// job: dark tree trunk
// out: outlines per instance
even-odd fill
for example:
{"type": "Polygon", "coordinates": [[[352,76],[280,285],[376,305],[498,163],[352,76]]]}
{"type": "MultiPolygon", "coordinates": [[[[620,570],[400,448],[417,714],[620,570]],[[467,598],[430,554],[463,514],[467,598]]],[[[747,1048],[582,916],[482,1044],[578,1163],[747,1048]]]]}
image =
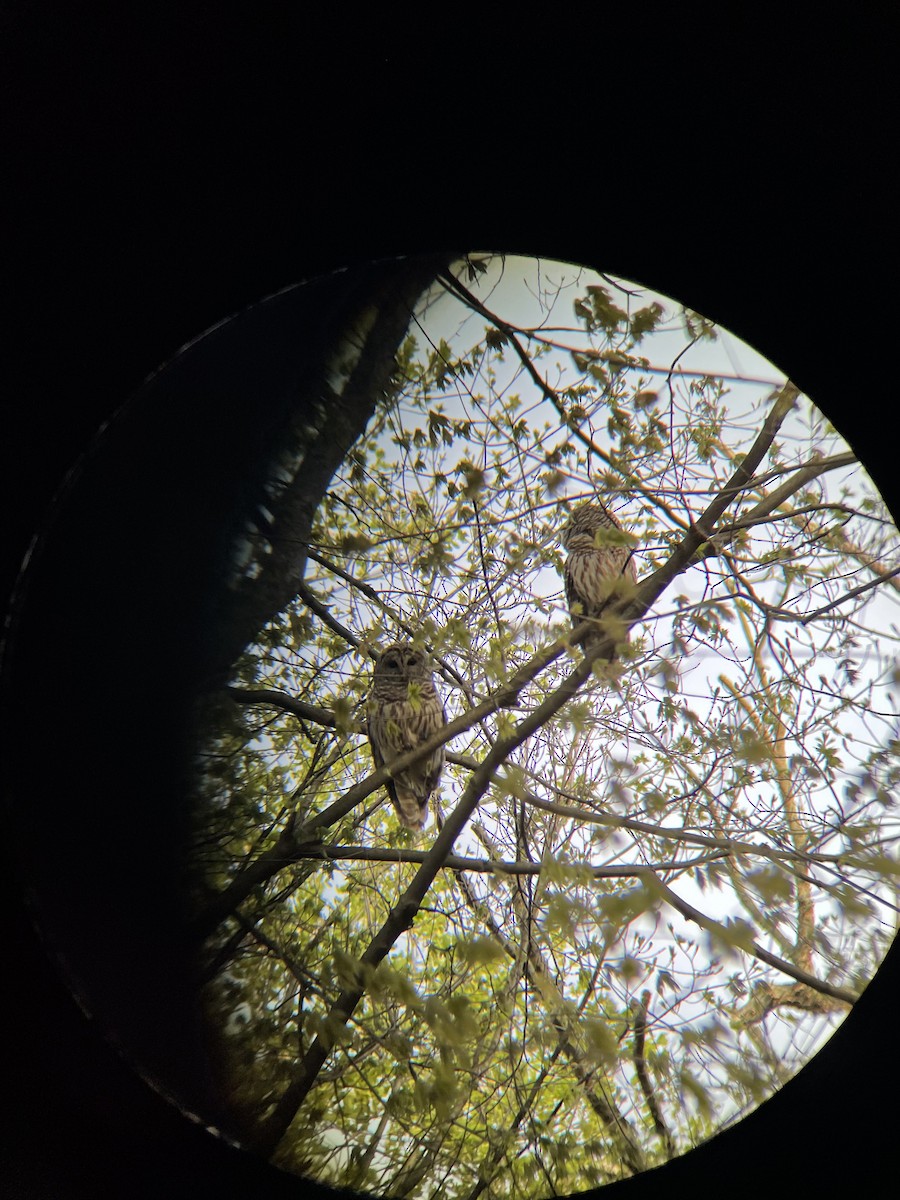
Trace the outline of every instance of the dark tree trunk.
{"type": "Polygon", "coordinates": [[[355,441],[363,434],[379,403],[391,395],[395,387],[396,354],[409,328],[416,303],[448,263],[449,255],[378,264],[350,279],[342,275],[314,286],[314,301],[324,286],[330,304],[310,314],[310,327],[296,330],[307,356],[289,411],[275,411],[257,461],[246,462],[245,511],[232,513],[231,536],[239,535],[238,521],[253,522],[256,506],[264,501],[273,519],[256,530],[258,572],[253,578],[242,577],[233,588],[220,595],[215,618],[207,632],[201,676],[216,684],[222,681],[245,647],[265,624],[295,598],[306,568],[306,551],[314,515],[329,484],[355,441]],[[290,476],[272,500],[264,494],[271,469],[286,465],[290,476]],[[356,360],[342,386],[335,387],[335,369],[344,355],[356,360]]]}
{"type": "Polygon", "coordinates": [[[192,739],[196,696],[224,679],[247,643],[295,594],[302,578],[312,516],[338,465],[392,385],[395,357],[416,302],[450,259],[395,261],[333,276],[275,295],[208,332],[161,370],[125,405],[70,476],[31,556],[16,620],[16,654],[7,660],[10,693],[19,697],[7,739],[11,772],[20,782],[12,793],[37,923],[97,1031],[111,1034],[146,1075],[204,1120],[222,1121],[196,1015],[196,965],[193,947],[183,934],[186,910],[183,850],[189,826],[196,747],[192,739]],[[255,579],[234,587],[234,548],[263,502],[273,515],[269,550],[255,579]],[[362,348],[339,396],[329,385],[333,356],[356,330],[362,348]],[[284,461],[285,446],[299,463],[274,503],[267,490],[273,464],[284,461]]]}

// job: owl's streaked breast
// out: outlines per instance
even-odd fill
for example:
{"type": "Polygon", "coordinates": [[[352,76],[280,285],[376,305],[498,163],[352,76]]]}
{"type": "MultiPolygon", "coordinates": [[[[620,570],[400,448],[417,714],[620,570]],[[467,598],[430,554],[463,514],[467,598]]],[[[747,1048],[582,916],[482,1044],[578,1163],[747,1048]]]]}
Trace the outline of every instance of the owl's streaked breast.
{"type": "Polygon", "coordinates": [[[606,601],[609,597],[616,574],[611,574],[601,569],[602,560],[594,550],[586,551],[576,551],[569,554],[567,562],[567,572],[575,592],[586,609],[585,615],[591,615],[590,610],[606,601]]]}

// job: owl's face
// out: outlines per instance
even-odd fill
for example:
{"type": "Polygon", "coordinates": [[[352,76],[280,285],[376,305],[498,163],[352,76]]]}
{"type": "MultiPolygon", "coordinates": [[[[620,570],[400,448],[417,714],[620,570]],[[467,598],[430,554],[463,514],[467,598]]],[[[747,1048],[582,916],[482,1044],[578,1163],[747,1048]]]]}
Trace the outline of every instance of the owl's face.
{"type": "Polygon", "coordinates": [[[562,537],[563,545],[568,552],[577,549],[589,549],[594,547],[594,535],[598,529],[615,527],[616,523],[602,505],[586,503],[575,508],[563,529],[562,537]]]}
{"type": "Polygon", "coordinates": [[[432,673],[432,665],[426,654],[407,643],[393,643],[386,648],[374,667],[374,681],[377,694],[383,698],[406,698],[409,683],[430,680],[432,673]]]}

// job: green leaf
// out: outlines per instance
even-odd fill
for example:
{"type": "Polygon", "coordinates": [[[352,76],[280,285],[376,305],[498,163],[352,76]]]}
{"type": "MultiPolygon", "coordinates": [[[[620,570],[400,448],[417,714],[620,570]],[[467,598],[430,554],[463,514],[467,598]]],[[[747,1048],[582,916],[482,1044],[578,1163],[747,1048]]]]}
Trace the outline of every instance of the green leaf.
{"type": "Polygon", "coordinates": [[[461,940],[456,943],[458,954],[461,960],[471,966],[489,966],[506,959],[506,955],[502,947],[495,939],[488,937],[477,937],[471,940],[461,940]]]}
{"type": "Polygon", "coordinates": [[[765,903],[771,905],[776,905],[791,898],[793,894],[793,886],[791,880],[773,867],[764,867],[747,875],[747,879],[750,884],[759,894],[765,903]]]}

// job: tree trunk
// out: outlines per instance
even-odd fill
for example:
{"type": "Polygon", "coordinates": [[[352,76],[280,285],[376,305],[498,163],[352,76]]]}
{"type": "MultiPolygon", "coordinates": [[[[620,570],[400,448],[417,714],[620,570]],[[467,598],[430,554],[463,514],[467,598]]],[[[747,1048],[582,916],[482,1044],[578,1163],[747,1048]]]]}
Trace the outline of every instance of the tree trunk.
{"type": "MultiPolygon", "coordinates": [[[[448,262],[448,255],[377,264],[352,281],[338,277],[341,293],[333,295],[334,279],[324,281],[330,302],[325,313],[317,315],[312,328],[296,331],[308,348],[309,357],[288,408],[279,396],[270,398],[269,410],[278,405],[259,453],[264,461],[244,463],[250,483],[243,491],[244,509],[231,515],[232,544],[240,535],[240,521],[250,541],[254,574],[245,573],[220,599],[207,640],[202,673],[211,685],[223,682],[233,664],[262,627],[296,597],[304,575],[313,518],[329,484],[356,440],[363,434],[379,403],[395,389],[396,353],[407,332],[417,302],[448,262]],[[274,495],[272,476],[282,475],[274,495]],[[271,519],[260,515],[261,505],[271,513],[271,519]]],[[[246,404],[252,412],[257,398],[249,395],[246,404]]]]}

